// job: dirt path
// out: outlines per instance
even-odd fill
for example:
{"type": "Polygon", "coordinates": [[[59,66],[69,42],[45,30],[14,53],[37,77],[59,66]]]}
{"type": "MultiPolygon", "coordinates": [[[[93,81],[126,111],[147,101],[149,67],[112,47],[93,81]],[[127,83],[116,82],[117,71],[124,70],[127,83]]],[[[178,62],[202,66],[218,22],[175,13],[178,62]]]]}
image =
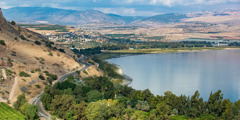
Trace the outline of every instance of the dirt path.
{"type": "Polygon", "coordinates": [[[2,69],[2,74],[4,79],[5,79],[6,81],[7,77],[5,69],[2,69]]]}
{"type": "Polygon", "coordinates": [[[18,87],[18,77],[15,77],[15,80],[12,88],[9,96],[10,103],[14,103],[13,102],[15,96],[16,90],[18,87]]]}

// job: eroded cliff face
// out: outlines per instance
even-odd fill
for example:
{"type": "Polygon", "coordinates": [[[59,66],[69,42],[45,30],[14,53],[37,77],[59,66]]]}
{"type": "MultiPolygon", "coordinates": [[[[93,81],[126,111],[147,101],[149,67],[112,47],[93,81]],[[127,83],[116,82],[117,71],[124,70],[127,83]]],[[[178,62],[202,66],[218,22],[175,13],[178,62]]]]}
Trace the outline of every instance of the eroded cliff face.
{"type": "Polygon", "coordinates": [[[3,33],[8,34],[10,36],[19,36],[20,34],[20,32],[16,29],[10,24],[9,25],[8,20],[7,22],[3,15],[0,7],[0,32],[3,33]]]}

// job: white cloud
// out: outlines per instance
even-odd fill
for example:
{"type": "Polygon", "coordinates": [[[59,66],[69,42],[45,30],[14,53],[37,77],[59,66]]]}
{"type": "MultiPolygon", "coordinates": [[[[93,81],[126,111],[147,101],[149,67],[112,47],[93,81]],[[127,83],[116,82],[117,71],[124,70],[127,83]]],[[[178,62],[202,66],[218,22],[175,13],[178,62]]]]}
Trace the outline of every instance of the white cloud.
{"type": "Polygon", "coordinates": [[[0,1],[0,8],[7,9],[12,7],[14,6],[7,5],[7,3],[3,1],[0,1]]]}
{"type": "Polygon", "coordinates": [[[161,5],[168,6],[181,5],[185,6],[190,5],[209,5],[225,3],[240,2],[240,0],[112,0],[113,3],[120,4],[134,4],[151,5],[161,5]]]}

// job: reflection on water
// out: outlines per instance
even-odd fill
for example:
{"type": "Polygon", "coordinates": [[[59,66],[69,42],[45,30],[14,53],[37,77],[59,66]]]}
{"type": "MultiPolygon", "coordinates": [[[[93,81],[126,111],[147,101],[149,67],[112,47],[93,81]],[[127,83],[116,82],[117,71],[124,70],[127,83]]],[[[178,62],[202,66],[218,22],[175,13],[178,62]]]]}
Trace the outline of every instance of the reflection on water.
{"type": "Polygon", "coordinates": [[[224,95],[224,98],[230,98],[231,101],[237,101],[240,97],[240,50],[222,50],[218,51],[210,51],[192,52],[176,53],[154,54],[131,56],[116,58],[108,60],[121,66],[125,74],[133,78],[133,82],[129,85],[134,88],[140,90],[149,89],[155,94],[162,95],[166,91],[172,91],[174,94],[179,95],[183,94],[188,95],[193,95],[196,90],[200,91],[200,96],[207,100],[209,95],[211,91],[215,92],[220,89],[224,95]]]}

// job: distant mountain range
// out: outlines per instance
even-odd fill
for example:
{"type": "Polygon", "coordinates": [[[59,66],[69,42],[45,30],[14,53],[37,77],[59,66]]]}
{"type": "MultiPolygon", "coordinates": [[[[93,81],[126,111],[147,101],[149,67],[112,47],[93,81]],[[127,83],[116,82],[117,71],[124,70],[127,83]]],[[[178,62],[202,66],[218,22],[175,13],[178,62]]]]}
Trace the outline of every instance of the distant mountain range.
{"type": "Polygon", "coordinates": [[[181,19],[186,18],[186,15],[178,14],[166,14],[149,17],[133,16],[122,16],[114,14],[106,14],[96,10],[89,10],[83,11],[69,10],[53,8],[45,7],[13,7],[15,8],[6,9],[2,9],[3,13],[5,16],[9,21],[14,20],[19,23],[43,23],[52,24],[73,25],[78,25],[90,23],[105,23],[126,24],[136,24],[147,21],[159,23],[181,22],[181,19]]]}

